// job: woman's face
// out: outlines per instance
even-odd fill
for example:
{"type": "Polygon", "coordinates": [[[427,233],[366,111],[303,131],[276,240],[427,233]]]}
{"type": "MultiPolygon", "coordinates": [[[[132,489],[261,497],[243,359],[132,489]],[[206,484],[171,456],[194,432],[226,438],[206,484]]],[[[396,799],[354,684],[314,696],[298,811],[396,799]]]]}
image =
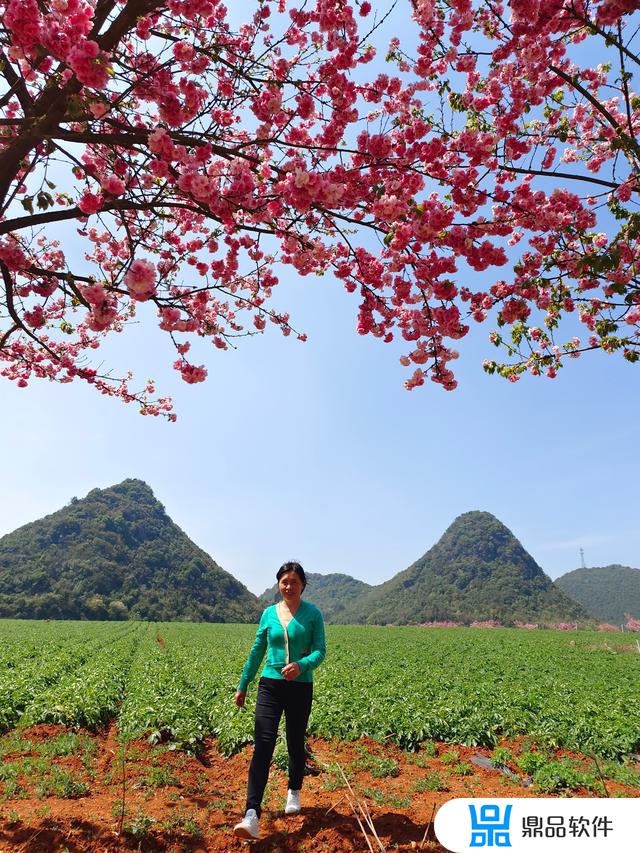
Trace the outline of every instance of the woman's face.
{"type": "Polygon", "coordinates": [[[288,571],[283,574],[279,580],[278,585],[280,593],[285,600],[295,600],[300,598],[303,588],[302,582],[298,574],[294,571],[288,571]]]}

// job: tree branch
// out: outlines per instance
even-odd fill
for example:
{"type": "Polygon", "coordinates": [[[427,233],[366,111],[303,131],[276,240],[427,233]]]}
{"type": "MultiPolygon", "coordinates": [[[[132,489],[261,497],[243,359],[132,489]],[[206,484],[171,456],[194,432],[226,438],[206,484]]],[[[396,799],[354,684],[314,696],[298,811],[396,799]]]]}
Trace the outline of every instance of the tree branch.
{"type": "Polygon", "coordinates": [[[636,141],[624,131],[622,127],[605,107],[583,86],[578,81],[577,76],[573,77],[554,65],[548,67],[558,76],[565,81],[591,103],[594,108],[598,111],[615,130],[618,137],[629,145],[634,150],[636,158],[640,156],[640,147],[636,141]]]}
{"type": "MultiPolygon", "coordinates": [[[[102,50],[111,53],[120,40],[135,24],[138,19],[145,16],[162,5],[161,0],[127,0],[122,10],[105,33],[98,35],[95,25],[92,34],[102,50]]],[[[101,27],[108,14],[108,10],[106,15],[102,13],[101,27]]],[[[107,0],[107,7],[111,0],[107,0]]]]}
{"type": "MultiPolygon", "coordinates": [[[[8,268],[4,262],[0,260],[0,268],[5,287],[7,302],[7,308],[10,315],[14,322],[15,327],[12,331],[20,329],[36,342],[36,344],[46,350],[54,360],[59,361],[59,356],[45,343],[36,336],[20,319],[16,311],[13,301],[13,283],[8,268]]],[[[9,333],[2,337],[2,344],[4,344],[5,340],[9,333]]]]}
{"type": "MultiPolygon", "coordinates": [[[[138,145],[146,145],[148,141],[148,133],[132,130],[126,126],[113,122],[107,122],[112,126],[123,132],[126,135],[94,132],[93,131],[79,132],[57,128],[52,132],[43,136],[42,139],[59,139],[76,143],[114,145],[126,148],[134,148],[138,145]]],[[[190,146],[198,147],[209,144],[214,152],[225,159],[231,160],[236,156],[258,165],[260,161],[256,158],[234,150],[227,149],[213,143],[204,136],[194,136],[168,131],[168,135],[173,141],[190,146]]]]}
{"type": "Polygon", "coordinates": [[[15,324],[5,332],[0,339],[0,351],[3,349],[12,334],[17,330],[18,330],[19,326],[15,324]]]}
{"type": "MultiPolygon", "coordinates": [[[[106,205],[97,212],[98,214],[129,210],[136,210],[149,211],[167,209],[181,209],[193,212],[215,221],[220,222],[208,209],[200,207],[197,203],[191,204],[158,200],[150,202],[136,202],[116,201],[106,205]]],[[[38,225],[80,218],[89,217],[76,206],[63,211],[48,212],[20,217],[0,223],[0,235],[38,225]]],[[[273,229],[262,228],[242,224],[243,230],[270,235],[274,233],[273,229]]]]}
{"type": "Polygon", "coordinates": [[[631,111],[630,94],[628,84],[628,78],[633,75],[627,75],[624,60],[624,52],[622,49],[622,37],[621,22],[618,20],[619,48],[621,79],[622,87],[624,91],[625,104],[629,131],[632,138],[637,143],[635,132],[633,126],[633,119],[631,111]]]}
{"type": "Polygon", "coordinates": [[[573,3],[571,5],[571,11],[575,18],[586,27],[599,35],[605,40],[605,44],[615,46],[636,64],[640,64],[638,56],[630,51],[622,44],[622,40],[618,41],[608,32],[601,27],[593,20],[580,14],[573,3]]]}
{"type": "Polygon", "coordinates": [[[4,107],[10,100],[14,94],[17,98],[26,114],[33,105],[33,100],[30,96],[24,79],[15,72],[4,52],[0,49],[0,66],[2,66],[2,74],[10,87],[8,91],[0,100],[0,108],[4,107]]]}
{"type": "Polygon", "coordinates": [[[531,168],[521,168],[510,166],[503,166],[504,171],[529,175],[537,175],[545,177],[558,178],[565,178],[571,180],[583,181],[607,187],[614,190],[620,185],[616,182],[612,182],[586,175],[582,175],[553,171],[538,170],[531,168]]]}
{"type": "Polygon", "coordinates": [[[95,38],[110,14],[117,5],[115,0],[98,0],[93,19],[93,23],[90,38],[95,38]]]}

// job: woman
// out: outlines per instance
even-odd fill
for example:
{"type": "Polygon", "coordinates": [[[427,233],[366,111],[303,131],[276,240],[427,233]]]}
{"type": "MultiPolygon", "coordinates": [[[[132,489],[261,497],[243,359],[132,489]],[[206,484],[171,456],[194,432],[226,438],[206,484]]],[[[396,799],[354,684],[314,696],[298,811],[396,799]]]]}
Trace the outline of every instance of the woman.
{"type": "Polygon", "coordinates": [[[284,814],[300,813],[300,790],[302,786],[305,762],[305,734],[312,703],[312,672],[324,660],[326,651],[323,619],[318,607],[301,599],[306,583],[305,571],[298,562],[286,562],[276,574],[282,602],[267,607],[264,611],[235,696],[236,705],[244,707],[247,687],[254,678],[267,650],[267,661],[259,681],[255,712],[254,751],[249,771],[245,818],[233,828],[235,835],[242,838],[258,838],[262,799],[268,778],[269,768],[276,741],[279,723],[284,710],[289,764],[288,794],[284,814]]]}

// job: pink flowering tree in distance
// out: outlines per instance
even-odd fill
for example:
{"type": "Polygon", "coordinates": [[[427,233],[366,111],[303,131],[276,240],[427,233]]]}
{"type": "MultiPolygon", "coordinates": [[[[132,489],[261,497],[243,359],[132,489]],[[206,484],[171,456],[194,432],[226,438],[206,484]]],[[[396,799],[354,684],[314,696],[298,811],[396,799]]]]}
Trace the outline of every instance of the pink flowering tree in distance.
{"type": "Polygon", "coordinates": [[[525,372],[553,377],[566,358],[597,348],[636,361],[639,356],[640,291],[638,287],[640,98],[632,89],[638,61],[633,39],[639,24],[634,0],[399,0],[386,9],[361,0],[263,0],[247,4],[248,23],[239,25],[219,0],[3,0],[0,41],[0,276],[0,371],[23,387],[32,376],[67,382],[79,377],[106,394],[139,403],[143,413],[173,416],[169,399],[155,396],[153,385],[133,389],[131,378],[92,368],[91,351],[135,316],[154,314],[171,343],[174,366],[190,384],[206,378],[206,368],[190,360],[190,338],[209,338],[219,350],[274,323],[286,336],[293,331],[289,316],[272,308],[271,295],[286,264],[300,276],[330,274],[353,294],[358,334],[405,342],[401,362],[409,368],[408,389],[431,379],[452,390],[456,341],[488,317],[499,358],[483,366],[514,381],[525,372]],[[383,35],[392,20],[400,21],[408,43],[383,35]]]}

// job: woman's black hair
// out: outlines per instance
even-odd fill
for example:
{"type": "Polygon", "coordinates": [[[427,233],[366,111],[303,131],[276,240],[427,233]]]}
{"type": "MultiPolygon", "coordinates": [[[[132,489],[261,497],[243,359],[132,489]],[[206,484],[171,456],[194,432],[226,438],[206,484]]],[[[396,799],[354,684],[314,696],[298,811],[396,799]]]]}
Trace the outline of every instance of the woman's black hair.
{"type": "Polygon", "coordinates": [[[293,561],[287,561],[279,569],[276,575],[276,580],[279,581],[284,574],[293,571],[298,575],[302,583],[303,592],[307,584],[306,576],[303,568],[299,562],[293,561]]]}

